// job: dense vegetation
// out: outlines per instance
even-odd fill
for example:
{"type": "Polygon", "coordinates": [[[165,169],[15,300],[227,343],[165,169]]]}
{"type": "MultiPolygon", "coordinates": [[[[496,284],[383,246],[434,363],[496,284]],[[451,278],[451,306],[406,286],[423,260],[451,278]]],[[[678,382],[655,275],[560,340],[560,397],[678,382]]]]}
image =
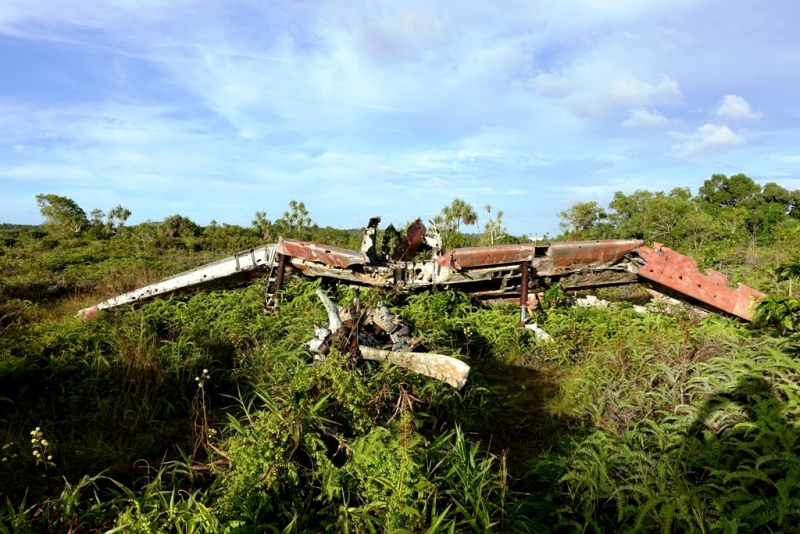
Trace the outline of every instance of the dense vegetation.
{"type": "MultiPolygon", "coordinates": [[[[121,207],[88,215],[72,200],[48,194],[36,197],[47,223],[38,227],[0,226],[0,532],[597,532],[793,532],[800,523],[800,333],[800,302],[793,297],[793,284],[800,271],[797,195],[771,184],[761,187],[745,176],[713,176],[693,198],[690,191],[618,193],[607,210],[594,203],[577,204],[562,214],[566,238],[633,237],[661,241],[773,296],[760,306],[755,326],[713,315],[702,319],[688,308],[637,313],[630,304],[646,297],[637,287],[605,290],[610,307],[575,308],[562,304],[564,293],[554,286],[534,317],[555,342],[538,341],[529,330],[516,328],[516,307],[487,307],[458,292],[438,290],[407,297],[322,285],[321,281],[290,280],[281,309],[264,311],[265,279],[236,290],[216,289],[124,308],[86,323],[72,316],[77,310],[112,295],[284,234],[358,249],[360,233],[317,227],[297,201],[275,222],[258,212],[250,228],[215,224],[203,227],[180,215],[126,227],[130,212],[121,207]],[[474,370],[462,391],[403,370],[333,355],[317,366],[300,347],[325,314],[313,291],[321,287],[341,303],[385,301],[406,318],[426,349],[466,359],[474,370]]],[[[438,216],[449,245],[514,241],[502,227],[502,212],[496,212],[479,235],[461,234],[478,219],[472,207],[455,201],[438,216]]]]}

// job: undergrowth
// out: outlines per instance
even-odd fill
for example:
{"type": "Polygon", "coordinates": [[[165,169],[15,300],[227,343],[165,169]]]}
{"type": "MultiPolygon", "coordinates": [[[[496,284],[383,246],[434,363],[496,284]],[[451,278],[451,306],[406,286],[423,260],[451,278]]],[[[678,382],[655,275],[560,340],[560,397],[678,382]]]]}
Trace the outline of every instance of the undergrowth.
{"type": "MultiPolygon", "coordinates": [[[[560,306],[558,292],[531,318],[552,336],[552,342],[537,340],[531,331],[517,327],[518,311],[514,306],[486,306],[459,292],[439,289],[406,297],[369,290],[325,288],[321,282],[290,280],[278,311],[264,312],[266,284],[260,280],[240,290],[207,291],[119,309],[86,323],[71,317],[83,296],[53,298],[60,290],[35,285],[35,268],[14,270],[0,309],[0,532],[793,532],[800,523],[800,369],[797,341],[800,307],[791,295],[771,297],[760,309],[755,327],[715,316],[700,318],[688,309],[639,314],[627,301],[596,309],[560,306]],[[341,304],[386,302],[409,322],[419,349],[459,357],[473,367],[463,391],[386,364],[353,361],[334,352],[318,365],[300,347],[326,315],[314,292],[321,287],[341,304]],[[52,297],[51,301],[33,298],[40,289],[52,297]]],[[[81,261],[104,265],[98,278],[86,282],[95,290],[114,292],[194,263],[199,257],[180,247],[172,257],[153,244],[141,247],[142,259],[119,260],[98,250],[76,250],[59,259],[46,253],[49,245],[39,236],[36,247],[4,255],[6,268],[25,254],[42,253],[39,267],[75,290],[81,261]],[[147,255],[161,256],[164,264],[152,263],[147,255]]],[[[791,281],[777,276],[776,288],[791,281]]],[[[788,266],[781,276],[796,276],[788,266]]]]}

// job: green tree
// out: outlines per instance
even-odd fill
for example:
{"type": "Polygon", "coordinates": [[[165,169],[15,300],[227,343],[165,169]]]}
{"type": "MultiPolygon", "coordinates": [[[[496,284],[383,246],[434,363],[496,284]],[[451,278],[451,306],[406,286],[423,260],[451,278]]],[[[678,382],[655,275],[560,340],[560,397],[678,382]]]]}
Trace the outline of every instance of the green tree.
{"type": "Polygon", "coordinates": [[[487,221],[484,227],[484,239],[489,242],[492,246],[498,238],[506,233],[506,229],[502,224],[503,211],[497,211],[494,218],[491,217],[492,209],[491,205],[487,204],[484,208],[487,213],[487,221]]]}
{"type": "Polygon", "coordinates": [[[282,217],[274,223],[283,231],[289,233],[301,232],[305,233],[310,229],[313,223],[303,202],[298,202],[292,199],[289,204],[289,210],[285,212],[282,217]]]}
{"type": "Polygon", "coordinates": [[[176,214],[166,218],[161,225],[161,229],[164,236],[171,238],[184,237],[191,237],[198,236],[201,232],[201,228],[189,218],[176,214]]]}
{"type": "Polygon", "coordinates": [[[713,174],[711,179],[705,181],[698,191],[700,198],[706,203],[713,208],[735,207],[744,200],[753,198],[757,194],[761,193],[761,186],[757,184],[750,178],[741,173],[728,177],[723,174],[713,174]]]}
{"type": "Polygon", "coordinates": [[[251,224],[254,229],[263,240],[269,240],[271,235],[272,224],[266,217],[266,212],[262,211],[257,211],[251,224]]]}
{"type": "Polygon", "coordinates": [[[450,205],[444,207],[440,214],[433,218],[433,222],[442,230],[446,232],[453,232],[458,233],[462,225],[468,226],[476,224],[478,220],[477,214],[472,206],[462,199],[454,199],[450,205]]]}
{"type": "Polygon", "coordinates": [[[589,202],[580,202],[576,203],[568,209],[558,213],[558,217],[563,221],[559,223],[559,227],[572,238],[581,238],[589,237],[592,232],[599,224],[608,219],[608,215],[605,210],[598,205],[594,200],[589,202]]]}
{"type": "Polygon", "coordinates": [[[45,224],[55,225],[67,228],[77,234],[88,225],[88,221],[85,211],[75,202],[71,199],[53,194],[40,194],[36,196],[37,205],[40,207],[40,213],[45,219],[45,224]]]}
{"type": "Polygon", "coordinates": [[[105,217],[105,213],[101,210],[95,207],[90,213],[91,223],[96,226],[103,226],[103,218],[105,217]]]}
{"type": "Polygon", "coordinates": [[[110,234],[116,234],[123,228],[127,220],[131,216],[131,211],[119,205],[110,210],[107,216],[106,228],[106,232],[110,234]]]}

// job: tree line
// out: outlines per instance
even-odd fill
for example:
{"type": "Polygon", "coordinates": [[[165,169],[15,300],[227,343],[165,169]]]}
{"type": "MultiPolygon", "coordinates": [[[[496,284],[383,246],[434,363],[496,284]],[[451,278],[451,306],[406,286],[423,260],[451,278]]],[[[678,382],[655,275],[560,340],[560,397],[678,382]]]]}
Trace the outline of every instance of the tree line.
{"type": "Polygon", "coordinates": [[[699,249],[711,244],[728,244],[748,242],[766,245],[785,238],[796,231],[800,222],[800,190],[791,191],[775,183],[759,184],[742,173],[730,176],[715,174],[703,183],[695,196],[689,188],[674,188],[668,193],[639,190],[627,195],[618,191],[605,209],[596,202],[580,202],[559,213],[562,238],[573,239],[632,238],[669,243],[672,248],[699,249]]]}
{"type": "MultiPolygon", "coordinates": [[[[165,238],[190,238],[209,237],[231,231],[248,232],[265,241],[274,240],[281,236],[320,241],[342,245],[342,239],[352,245],[357,242],[357,232],[352,230],[343,235],[330,228],[320,228],[312,219],[307,208],[303,202],[291,200],[286,211],[278,219],[270,220],[265,211],[257,211],[249,227],[218,223],[213,219],[206,228],[180,214],[171,215],[159,222],[147,221],[138,225],[138,230],[146,229],[165,238]]],[[[89,215],[73,199],[53,194],[40,194],[35,197],[46,228],[56,234],[92,237],[101,239],[125,232],[127,222],[132,212],[119,204],[106,213],[100,209],[93,209],[89,215]]],[[[492,206],[487,204],[484,208],[487,220],[481,234],[462,235],[462,228],[478,225],[479,217],[474,207],[462,199],[455,199],[430,220],[442,233],[446,244],[450,246],[461,246],[491,244],[514,241],[503,224],[503,211],[493,211],[492,206]]],[[[128,228],[128,233],[134,232],[128,228]]]]}

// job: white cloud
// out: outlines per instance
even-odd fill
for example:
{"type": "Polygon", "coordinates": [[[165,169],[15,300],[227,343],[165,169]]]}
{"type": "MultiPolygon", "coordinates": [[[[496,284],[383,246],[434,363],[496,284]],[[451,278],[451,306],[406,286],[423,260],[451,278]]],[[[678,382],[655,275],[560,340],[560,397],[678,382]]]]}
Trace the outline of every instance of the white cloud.
{"type": "Polygon", "coordinates": [[[665,116],[655,109],[649,110],[645,108],[631,110],[629,118],[622,122],[621,126],[625,128],[638,129],[647,129],[663,127],[667,126],[671,122],[665,116]]]}
{"type": "Polygon", "coordinates": [[[742,97],[735,95],[725,95],[722,100],[716,111],[717,117],[732,119],[754,119],[758,118],[762,115],[757,112],[753,112],[749,103],[742,97]]]}
{"type": "Polygon", "coordinates": [[[393,175],[397,175],[397,172],[393,170],[390,166],[384,165],[377,165],[376,168],[378,171],[384,174],[393,175]]]}
{"type": "Polygon", "coordinates": [[[680,103],[682,98],[677,82],[664,75],[657,85],[632,78],[615,79],[606,90],[606,98],[623,105],[645,105],[653,103],[676,104],[680,103]]]}
{"type": "Polygon", "coordinates": [[[670,136],[683,142],[673,145],[670,154],[677,157],[690,157],[714,154],[724,150],[745,144],[746,140],[741,136],[732,131],[728,126],[724,125],[705,124],[697,129],[694,133],[669,132],[670,136]]]}
{"type": "Polygon", "coordinates": [[[567,74],[559,73],[545,73],[535,76],[530,82],[530,87],[538,93],[560,99],[571,110],[579,116],[593,116],[618,107],[637,108],[656,105],[674,106],[682,103],[683,98],[677,81],[667,76],[663,76],[655,83],[642,80],[634,76],[626,76],[610,77],[604,66],[599,64],[567,74]]]}

